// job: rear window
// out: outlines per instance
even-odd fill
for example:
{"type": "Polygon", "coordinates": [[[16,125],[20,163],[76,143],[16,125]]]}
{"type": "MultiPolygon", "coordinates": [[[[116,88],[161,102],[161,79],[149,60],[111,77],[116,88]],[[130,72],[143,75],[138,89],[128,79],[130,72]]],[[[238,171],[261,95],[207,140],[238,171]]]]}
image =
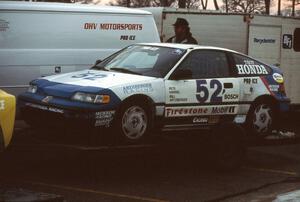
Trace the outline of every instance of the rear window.
{"type": "Polygon", "coordinates": [[[233,54],[235,65],[235,71],[237,75],[242,76],[253,76],[266,75],[271,73],[271,68],[266,65],[255,60],[251,58],[241,55],[237,54],[233,54]]]}
{"type": "Polygon", "coordinates": [[[293,44],[294,51],[299,52],[300,52],[300,28],[296,28],[294,32],[294,46],[293,44]]]}

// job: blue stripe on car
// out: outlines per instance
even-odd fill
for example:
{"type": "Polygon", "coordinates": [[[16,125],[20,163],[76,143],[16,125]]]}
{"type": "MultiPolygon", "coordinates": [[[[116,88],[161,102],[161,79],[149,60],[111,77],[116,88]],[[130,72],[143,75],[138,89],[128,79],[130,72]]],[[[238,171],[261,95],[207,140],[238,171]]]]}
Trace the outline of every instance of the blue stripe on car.
{"type": "Polygon", "coordinates": [[[23,93],[18,97],[23,101],[33,102],[38,104],[49,105],[58,107],[63,108],[83,110],[109,110],[116,109],[121,102],[120,98],[112,91],[108,89],[97,87],[84,86],[64,84],[53,82],[44,79],[40,79],[32,82],[33,85],[37,85],[38,89],[37,93],[34,94],[30,93],[23,93]],[[77,92],[81,92],[95,94],[99,94],[110,95],[110,103],[106,104],[100,104],[88,103],[77,101],[71,100],[72,96],[77,92]],[[48,103],[41,102],[47,96],[54,96],[48,103]]]}

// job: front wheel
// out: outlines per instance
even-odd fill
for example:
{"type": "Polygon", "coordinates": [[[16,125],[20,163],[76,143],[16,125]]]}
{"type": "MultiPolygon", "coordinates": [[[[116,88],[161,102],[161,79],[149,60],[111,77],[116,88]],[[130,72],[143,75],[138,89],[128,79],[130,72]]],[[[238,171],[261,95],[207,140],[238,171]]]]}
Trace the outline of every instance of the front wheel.
{"type": "Polygon", "coordinates": [[[148,137],[150,128],[150,115],[149,110],[148,110],[143,106],[139,104],[134,104],[128,103],[121,107],[121,108],[117,121],[116,126],[117,124],[116,128],[118,132],[119,139],[128,143],[139,143],[143,141],[148,137]]]}

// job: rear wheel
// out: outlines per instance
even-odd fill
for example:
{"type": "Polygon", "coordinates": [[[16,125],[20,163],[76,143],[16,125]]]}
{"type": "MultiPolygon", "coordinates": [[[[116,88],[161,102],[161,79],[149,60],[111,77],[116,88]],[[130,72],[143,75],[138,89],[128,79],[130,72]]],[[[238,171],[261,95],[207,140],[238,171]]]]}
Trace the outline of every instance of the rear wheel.
{"type": "Polygon", "coordinates": [[[247,121],[247,125],[248,133],[253,136],[260,137],[264,137],[272,133],[273,128],[275,125],[275,114],[276,114],[274,106],[270,103],[266,102],[261,102],[253,105],[250,110],[248,116],[247,121]]]}

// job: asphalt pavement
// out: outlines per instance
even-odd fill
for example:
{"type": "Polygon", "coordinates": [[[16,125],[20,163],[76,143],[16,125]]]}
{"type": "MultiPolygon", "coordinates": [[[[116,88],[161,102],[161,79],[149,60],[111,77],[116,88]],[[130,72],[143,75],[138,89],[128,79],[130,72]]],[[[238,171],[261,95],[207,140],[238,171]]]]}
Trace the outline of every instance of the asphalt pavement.
{"type": "MultiPolygon", "coordinates": [[[[252,146],[248,149],[248,156],[241,169],[229,172],[223,172],[215,168],[211,163],[210,155],[204,148],[196,151],[187,146],[188,142],[183,143],[178,137],[171,139],[172,144],[160,145],[153,144],[127,147],[123,146],[115,147],[90,145],[90,141],[84,140],[74,135],[55,134],[51,137],[35,132],[22,123],[18,123],[12,143],[8,149],[0,155],[0,189],[9,190],[29,190],[33,192],[53,194],[62,197],[67,201],[78,202],[101,201],[150,201],[154,202],[165,201],[251,201],[273,201],[280,195],[300,189],[300,145],[289,142],[288,146],[283,144],[252,146]],[[77,142],[67,141],[71,139],[77,139],[77,142]]],[[[191,145],[205,148],[205,143],[191,141],[191,145]]],[[[298,133],[298,125],[292,129],[298,133]]],[[[287,129],[293,128],[289,124],[287,129]]]]}

